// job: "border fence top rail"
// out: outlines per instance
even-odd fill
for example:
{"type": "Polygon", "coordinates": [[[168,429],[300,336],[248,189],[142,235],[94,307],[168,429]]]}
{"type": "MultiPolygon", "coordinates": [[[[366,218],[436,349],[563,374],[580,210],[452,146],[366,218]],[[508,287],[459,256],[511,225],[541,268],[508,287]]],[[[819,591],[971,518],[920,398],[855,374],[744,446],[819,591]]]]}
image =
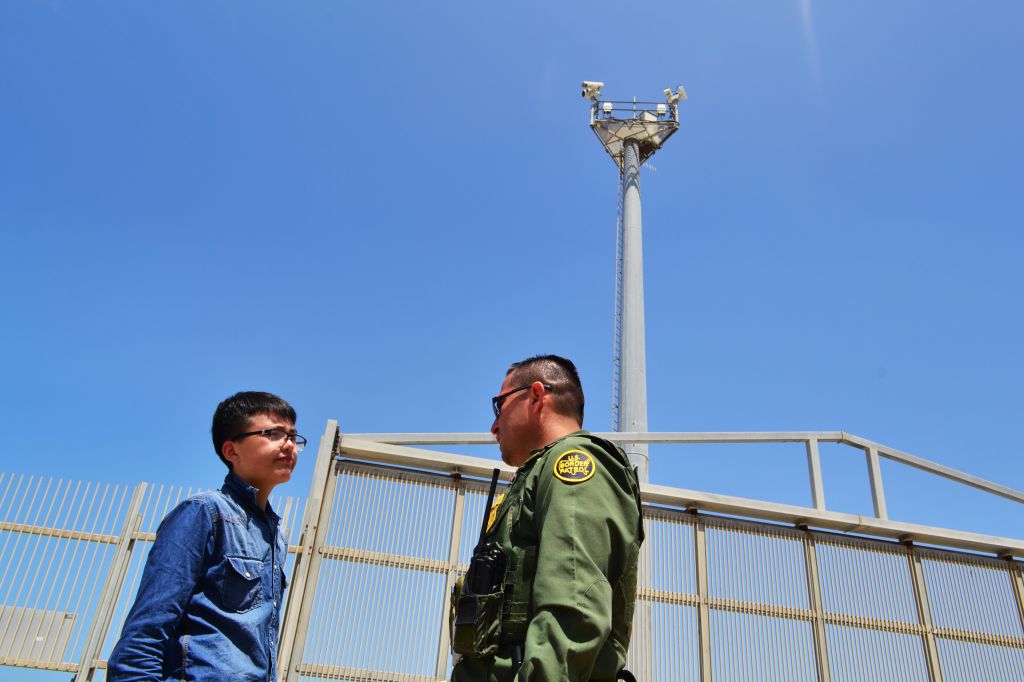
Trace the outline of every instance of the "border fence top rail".
{"type": "MultiPolygon", "coordinates": [[[[818,442],[839,443],[863,450],[875,449],[879,456],[1024,504],[1024,492],[1020,491],[842,431],[788,431],[779,432],[593,432],[596,436],[620,443],[677,444],[712,444],[818,442]]],[[[347,438],[398,445],[472,445],[495,444],[492,434],[464,432],[460,433],[361,433],[345,434],[347,438]]]]}
{"type": "MultiPolygon", "coordinates": [[[[786,432],[594,432],[598,436],[617,442],[667,444],[804,443],[807,447],[813,508],[649,484],[642,485],[643,500],[648,503],[733,515],[843,532],[890,538],[903,542],[931,544],[1008,557],[1024,557],[1024,540],[1000,537],[888,520],[878,458],[886,458],[1019,503],[1024,503],[1024,493],[842,431],[793,431],[786,432]],[[817,445],[822,442],[843,444],[864,451],[867,455],[869,477],[875,505],[875,516],[829,511],[825,508],[817,445]]],[[[493,460],[409,447],[413,445],[487,445],[495,442],[491,433],[376,433],[342,434],[337,450],[342,456],[407,467],[419,468],[481,478],[489,477],[494,468],[501,469],[505,479],[511,478],[514,468],[493,460]]]]}

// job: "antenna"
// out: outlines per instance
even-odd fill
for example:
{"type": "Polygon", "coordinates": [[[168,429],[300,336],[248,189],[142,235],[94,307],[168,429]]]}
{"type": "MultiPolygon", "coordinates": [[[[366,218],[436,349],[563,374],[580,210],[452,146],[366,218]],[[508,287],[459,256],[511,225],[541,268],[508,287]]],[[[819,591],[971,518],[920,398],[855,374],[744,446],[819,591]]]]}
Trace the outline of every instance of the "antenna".
{"type": "MultiPolygon", "coordinates": [[[[678,103],[687,99],[684,87],[664,90],[665,102],[614,101],[600,99],[604,82],[583,81],[583,97],[590,100],[590,125],[606,151],[619,168],[619,184],[617,234],[613,399],[613,429],[620,432],[647,432],[647,406],[642,253],[642,227],[639,185],[639,169],[646,163],[679,128],[678,103]]],[[[641,482],[648,481],[648,446],[642,442],[622,444],[633,465],[637,467],[641,482]]]]}

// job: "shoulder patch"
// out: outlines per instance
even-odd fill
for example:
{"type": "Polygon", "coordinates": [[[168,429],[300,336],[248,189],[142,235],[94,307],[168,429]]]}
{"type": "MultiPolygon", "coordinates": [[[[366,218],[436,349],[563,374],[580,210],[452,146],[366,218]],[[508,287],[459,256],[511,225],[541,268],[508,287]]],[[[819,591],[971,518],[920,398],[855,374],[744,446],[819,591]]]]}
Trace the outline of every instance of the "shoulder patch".
{"type": "Polygon", "coordinates": [[[577,449],[571,449],[558,456],[554,463],[553,472],[556,478],[568,484],[576,484],[589,480],[594,474],[596,470],[596,463],[593,457],[584,451],[577,449]]]}

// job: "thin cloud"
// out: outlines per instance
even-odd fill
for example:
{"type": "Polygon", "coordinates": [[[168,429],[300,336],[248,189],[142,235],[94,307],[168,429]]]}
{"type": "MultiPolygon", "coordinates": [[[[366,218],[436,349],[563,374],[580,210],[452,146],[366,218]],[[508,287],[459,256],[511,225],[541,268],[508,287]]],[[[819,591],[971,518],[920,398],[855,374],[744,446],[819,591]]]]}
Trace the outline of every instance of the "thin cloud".
{"type": "Polygon", "coordinates": [[[821,63],[814,29],[811,4],[813,0],[800,0],[801,21],[803,29],[805,45],[808,54],[808,58],[815,84],[820,87],[822,82],[821,63]]]}

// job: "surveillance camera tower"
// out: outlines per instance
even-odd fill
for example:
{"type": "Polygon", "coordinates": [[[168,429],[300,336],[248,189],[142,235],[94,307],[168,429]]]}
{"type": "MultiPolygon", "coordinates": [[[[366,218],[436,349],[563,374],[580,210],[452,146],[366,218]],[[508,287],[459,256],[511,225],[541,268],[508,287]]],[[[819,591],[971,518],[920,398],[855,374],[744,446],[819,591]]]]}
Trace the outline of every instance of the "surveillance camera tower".
{"type": "MultiPolygon", "coordinates": [[[[639,169],[679,128],[678,102],[687,98],[681,85],[676,92],[666,88],[664,102],[628,102],[599,99],[602,82],[583,81],[583,97],[591,100],[589,125],[620,170],[616,285],[613,419],[615,431],[624,432],[647,432],[647,408],[641,216],[639,169]]],[[[648,446],[642,442],[622,444],[633,464],[638,468],[640,481],[648,481],[648,446]]]]}

